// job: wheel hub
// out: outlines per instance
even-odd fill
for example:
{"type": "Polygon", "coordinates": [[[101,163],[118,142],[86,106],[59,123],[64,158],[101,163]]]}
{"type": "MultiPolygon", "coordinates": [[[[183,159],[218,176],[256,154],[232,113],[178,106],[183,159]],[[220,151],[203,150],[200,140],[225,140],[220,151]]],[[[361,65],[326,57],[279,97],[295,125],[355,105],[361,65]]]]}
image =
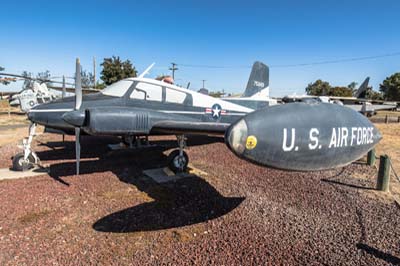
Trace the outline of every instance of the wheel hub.
{"type": "Polygon", "coordinates": [[[183,169],[186,163],[186,160],[184,156],[179,155],[175,157],[173,161],[175,166],[176,167],[182,169],[183,169]]]}

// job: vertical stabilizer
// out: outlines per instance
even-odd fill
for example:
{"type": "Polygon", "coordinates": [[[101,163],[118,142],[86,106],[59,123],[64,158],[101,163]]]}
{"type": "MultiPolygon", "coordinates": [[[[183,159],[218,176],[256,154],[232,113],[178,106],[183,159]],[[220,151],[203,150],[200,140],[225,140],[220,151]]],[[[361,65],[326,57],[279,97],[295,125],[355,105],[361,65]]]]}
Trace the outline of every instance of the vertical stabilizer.
{"type": "Polygon", "coordinates": [[[261,62],[260,61],[256,61],[253,65],[247,85],[245,92],[243,93],[242,97],[250,97],[261,91],[269,86],[269,70],[268,66],[261,62]]]}
{"type": "Polygon", "coordinates": [[[366,93],[368,88],[369,80],[370,79],[368,76],[360,86],[356,92],[354,93],[354,97],[359,98],[366,98],[366,93]]]}

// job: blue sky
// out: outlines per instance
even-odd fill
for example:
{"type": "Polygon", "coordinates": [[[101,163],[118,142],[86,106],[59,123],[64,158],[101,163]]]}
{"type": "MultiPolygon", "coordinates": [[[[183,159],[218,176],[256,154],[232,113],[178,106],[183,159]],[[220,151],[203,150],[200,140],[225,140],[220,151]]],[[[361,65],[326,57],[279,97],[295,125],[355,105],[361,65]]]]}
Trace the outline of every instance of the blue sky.
{"type": "MultiPolygon", "coordinates": [[[[241,92],[246,84],[250,70],[249,66],[257,59],[271,65],[270,74],[271,93],[277,97],[290,93],[303,93],[307,84],[319,78],[329,81],[332,85],[346,85],[353,81],[360,82],[367,76],[371,76],[371,83],[376,90],[385,77],[400,70],[400,56],[386,57],[373,60],[287,68],[273,67],[277,65],[306,63],[400,52],[400,36],[398,32],[400,24],[400,1],[370,1],[285,1],[173,1],[118,1],[6,1],[1,3],[0,66],[5,67],[7,71],[20,73],[24,70],[35,72],[50,70],[53,75],[73,75],[75,58],[80,57],[84,69],[91,70],[93,55],[99,64],[104,57],[115,55],[131,60],[140,72],[153,62],[157,63],[150,76],[169,73],[168,68],[171,62],[177,62],[176,82],[185,85],[190,81],[193,89],[201,88],[201,80],[206,79],[206,86],[212,90],[224,90],[230,92],[241,92]],[[178,64],[232,66],[232,68],[215,69],[186,67],[178,64]]],[[[18,89],[18,84],[7,87],[0,85],[0,90],[18,89]]]]}

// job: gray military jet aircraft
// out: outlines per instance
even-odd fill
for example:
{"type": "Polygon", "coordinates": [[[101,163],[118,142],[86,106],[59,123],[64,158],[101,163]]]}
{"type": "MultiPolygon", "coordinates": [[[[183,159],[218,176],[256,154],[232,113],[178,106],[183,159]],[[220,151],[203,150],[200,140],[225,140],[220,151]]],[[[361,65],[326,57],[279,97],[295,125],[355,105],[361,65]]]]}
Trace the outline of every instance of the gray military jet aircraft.
{"type": "Polygon", "coordinates": [[[224,135],[227,146],[239,157],[260,165],[288,170],[296,170],[305,171],[327,169],[345,165],[361,157],[376,145],[381,138],[380,133],[369,120],[360,114],[344,106],[320,103],[296,103],[276,106],[255,110],[157,80],[144,78],[151,66],[138,78],[128,78],[115,83],[96,94],[82,96],[79,59],[76,65],[76,91],[75,98],[71,97],[33,107],[28,114],[31,123],[29,138],[24,140],[24,153],[14,157],[13,167],[21,170],[34,163],[38,163],[39,159],[30,147],[37,123],[51,129],[65,133],[76,134],[76,170],[79,175],[80,147],[80,133],[95,135],[136,136],[146,136],[158,134],[177,135],[179,149],[172,151],[169,157],[169,167],[175,171],[183,171],[187,167],[189,159],[185,151],[185,134],[197,134],[204,135],[217,134],[224,135]]]}

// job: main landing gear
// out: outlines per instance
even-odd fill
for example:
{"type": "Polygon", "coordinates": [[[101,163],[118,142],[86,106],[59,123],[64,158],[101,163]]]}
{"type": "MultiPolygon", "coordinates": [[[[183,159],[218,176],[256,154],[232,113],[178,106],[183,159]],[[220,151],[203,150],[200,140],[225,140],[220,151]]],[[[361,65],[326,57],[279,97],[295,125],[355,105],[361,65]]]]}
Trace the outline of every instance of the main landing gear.
{"type": "Polygon", "coordinates": [[[121,138],[122,143],[128,148],[136,148],[147,147],[151,146],[149,142],[148,136],[140,137],[141,136],[130,135],[126,135],[121,138]]]}
{"type": "Polygon", "coordinates": [[[29,137],[24,139],[23,138],[23,142],[22,149],[23,147],[23,152],[17,153],[13,158],[12,162],[12,166],[13,170],[20,171],[24,171],[28,170],[32,168],[40,163],[40,161],[38,157],[35,152],[31,149],[31,145],[33,138],[35,135],[36,128],[36,124],[35,123],[31,123],[29,127],[29,137]]]}
{"type": "Polygon", "coordinates": [[[168,165],[170,169],[176,173],[178,172],[182,172],[186,171],[189,162],[189,158],[187,154],[184,150],[185,146],[186,148],[186,143],[184,135],[177,135],[177,139],[179,147],[179,149],[173,151],[169,154],[168,159],[168,165]]]}

